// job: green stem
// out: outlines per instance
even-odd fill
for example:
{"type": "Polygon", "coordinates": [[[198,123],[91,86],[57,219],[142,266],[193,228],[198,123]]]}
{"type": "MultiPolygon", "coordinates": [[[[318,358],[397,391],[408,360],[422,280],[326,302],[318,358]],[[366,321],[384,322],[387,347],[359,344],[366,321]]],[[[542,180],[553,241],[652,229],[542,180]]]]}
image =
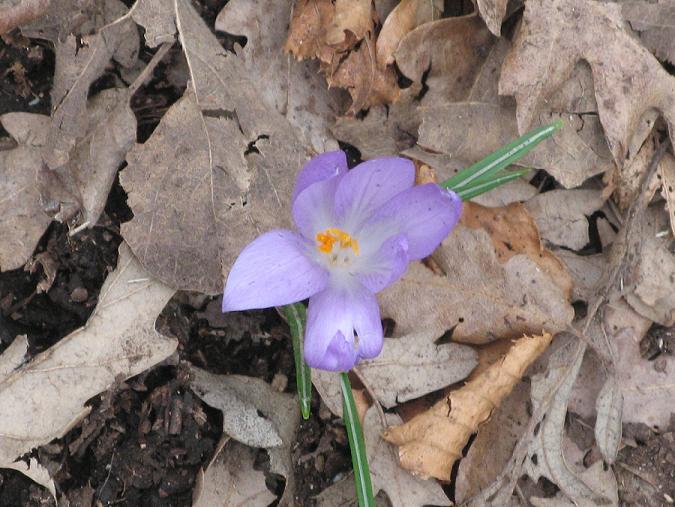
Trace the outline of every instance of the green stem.
{"type": "Polygon", "coordinates": [[[372,486],[364,438],[358,414],[352,393],[351,386],[347,373],[343,372],[340,377],[343,401],[343,416],[348,437],[355,480],[356,493],[360,507],[374,507],[375,503],[373,495],[372,486]]]}
{"type": "Polygon", "coordinates": [[[309,419],[311,411],[312,390],[311,377],[311,368],[304,362],[303,347],[303,341],[306,319],[306,311],[305,306],[301,303],[295,303],[282,307],[288,321],[291,333],[295,364],[296,372],[296,380],[299,402],[302,415],[305,420],[309,419]]]}

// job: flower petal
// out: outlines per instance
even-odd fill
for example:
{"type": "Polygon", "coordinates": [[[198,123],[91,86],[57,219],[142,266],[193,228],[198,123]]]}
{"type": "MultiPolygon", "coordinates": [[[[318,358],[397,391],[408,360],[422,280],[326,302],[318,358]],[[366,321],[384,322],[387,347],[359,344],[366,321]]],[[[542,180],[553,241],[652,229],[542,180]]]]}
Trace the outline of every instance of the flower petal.
{"type": "Polygon", "coordinates": [[[363,262],[359,263],[357,277],[365,287],[373,293],[377,293],[401,277],[405,272],[409,263],[408,250],[408,240],[406,234],[398,234],[389,238],[383,242],[378,250],[371,255],[365,256],[363,262]]]}
{"type": "Polygon", "coordinates": [[[406,234],[408,239],[408,255],[410,260],[415,260],[423,258],[431,254],[455,226],[461,214],[462,206],[462,201],[454,192],[444,189],[433,183],[429,183],[411,188],[390,201],[377,210],[365,230],[381,227],[391,227],[392,223],[396,223],[398,232],[406,234]]]}
{"type": "Polygon", "coordinates": [[[304,189],[293,202],[292,213],[295,225],[303,237],[313,243],[316,233],[335,226],[334,209],[333,205],[335,193],[340,181],[345,176],[340,175],[321,181],[315,183],[304,189]]]}
{"type": "Polygon", "coordinates": [[[264,308],[283,305],[303,300],[321,291],[327,286],[328,272],[317,264],[307,255],[308,247],[299,235],[287,230],[273,230],[257,238],[244,249],[236,260],[229,274],[225,287],[222,310],[229,311],[264,308]]]}
{"type": "Polygon", "coordinates": [[[325,180],[340,174],[346,173],[348,169],[346,155],[342,150],[327,152],[314,157],[305,164],[297,176],[295,188],[293,195],[293,202],[300,193],[314,183],[325,180]]]}
{"type": "Polygon", "coordinates": [[[413,163],[408,159],[397,157],[385,157],[371,160],[361,163],[342,177],[335,195],[335,215],[347,232],[353,232],[364,222],[368,219],[373,212],[396,195],[414,185],[415,171],[413,163]]]}
{"type": "Polygon", "coordinates": [[[352,368],[360,358],[371,358],[380,353],[383,343],[383,334],[379,309],[376,298],[369,290],[360,284],[355,284],[349,287],[330,287],[310,299],[304,348],[305,361],[312,367],[332,371],[346,371],[352,368]],[[358,336],[358,349],[355,345],[354,330],[358,336]]]}

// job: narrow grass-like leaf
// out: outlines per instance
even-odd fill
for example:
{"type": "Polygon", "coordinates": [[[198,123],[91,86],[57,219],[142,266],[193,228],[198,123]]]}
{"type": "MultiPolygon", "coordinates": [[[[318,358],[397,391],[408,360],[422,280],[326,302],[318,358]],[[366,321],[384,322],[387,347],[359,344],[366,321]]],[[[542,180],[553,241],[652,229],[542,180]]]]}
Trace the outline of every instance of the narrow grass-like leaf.
{"type": "Polygon", "coordinates": [[[303,347],[303,341],[306,319],[306,308],[301,302],[283,306],[283,310],[288,320],[291,333],[296,371],[296,380],[299,402],[302,415],[305,420],[309,419],[311,411],[312,388],[311,379],[311,368],[304,362],[303,347]]]}
{"type": "Polygon", "coordinates": [[[462,200],[466,201],[516,179],[528,173],[530,169],[521,169],[523,170],[510,171],[508,172],[504,171],[494,176],[489,180],[485,182],[481,182],[459,189],[456,193],[462,200]]]}
{"type": "Polygon", "coordinates": [[[461,171],[451,178],[442,183],[441,186],[457,191],[473,183],[484,183],[493,179],[494,175],[533,149],[537,144],[551,136],[556,131],[561,128],[563,124],[562,119],[548,125],[536,128],[514,141],[494,152],[475,164],[461,171]]]}
{"type": "Polygon", "coordinates": [[[352,393],[351,386],[347,373],[342,372],[340,378],[343,401],[343,415],[348,437],[354,474],[356,491],[359,507],[374,507],[375,503],[372,490],[372,485],[363,434],[358,414],[352,393]]]}

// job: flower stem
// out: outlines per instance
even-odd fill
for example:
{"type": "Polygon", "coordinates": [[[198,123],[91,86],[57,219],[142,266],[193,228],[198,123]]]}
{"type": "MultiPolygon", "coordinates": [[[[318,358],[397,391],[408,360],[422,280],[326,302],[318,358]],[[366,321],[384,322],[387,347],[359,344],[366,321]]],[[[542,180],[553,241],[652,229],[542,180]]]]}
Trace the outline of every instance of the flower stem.
{"type": "Polygon", "coordinates": [[[302,415],[305,420],[309,419],[311,411],[312,390],[311,377],[311,368],[304,362],[303,347],[303,341],[306,319],[306,311],[305,306],[301,303],[295,303],[282,307],[288,321],[291,333],[295,364],[296,372],[296,380],[299,402],[302,415]]]}
{"type": "Polygon", "coordinates": [[[373,495],[372,486],[364,438],[358,414],[352,393],[351,386],[347,373],[341,372],[340,377],[343,401],[343,416],[348,437],[355,480],[356,493],[360,507],[374,507],[375,503],[373,495]]]}

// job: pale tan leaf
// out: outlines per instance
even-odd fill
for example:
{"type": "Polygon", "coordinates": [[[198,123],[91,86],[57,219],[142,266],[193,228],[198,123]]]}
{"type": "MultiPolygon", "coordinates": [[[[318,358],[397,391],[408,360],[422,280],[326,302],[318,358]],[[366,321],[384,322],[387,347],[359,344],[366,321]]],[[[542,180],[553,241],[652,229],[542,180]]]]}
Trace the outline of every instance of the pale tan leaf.
{"type": "Polygon", "coordinates": [[[596,408],[597,416],[594,429],[596,441],[606,463],[613,464],[616,458],[621,440],[623,403],[623,397],[617,379],[612,375],[610,375],[601,389],[596,402],[596,408]]]}
{"type": "Polygon", "coordinates": [[[511,338],[539,332],[543,329],[554,333],[563,329],[572,321],[573,312],[569,302],[572,284],[560,261],[542,247],[533,221],[520,205],[491,209],[465,203],[462,222],[434,253],[432,257],[443,274],[438,274],[419,263],[413,263],[401,280],[379,294],[383,315],[396,321],[395,334],[400,335],[422,331],[439,336],[452,328],[454,340],[470,343],[487,343],[499,338],[511,338]]]}
{"type": "Polygon", "coordinates": [[[15,148],[0,152],[0,214],[2,218],[0,222],[0,272],[19,268],[27,262],[41,237],[52,219],[43,212],[37,185],[37,178],[42,165],[41,148],[45,143],[49,125],[49,117],[27,113],[6,113],[0,117],[0,123],[18,144],[15,148]]]}
{"type": "Polygon", "coordinates": [[[400,43],[395,53],[396,62],[401,72],[414,82],[412,88],[421,92],[423,75],[429,89],[420,103],[432,107],[439,102],[458,101],[466,98],[478,72],[484,55],[488,53],[495,40],[478,16],[472,15],[461,17],[445,18],[422,25],[408,33],[400,43]]]}
{"type": "Polygon", "coordinates": [[[342,43],[346,40],[348,33],[352,33],[356,40],[359,41],[365,38],[367,34],[373,30],[375,17],[376,13],[373,8],[371,0],[335,0],[335,14],[332,22],[327,28],[325,36],[327,44],[334,45],[338,45],[342,43]]]}
{"type": "Polygon", "coordinates": [[[236,49],[260,96],[268,106],[286,117],[296,130],[303,135],[306,142],[318,153],[337,149],[337,144],[327,127],[342,106],[337,93],[327,88],[325,78],[319,74],[318,63],[310,61],[297,62],[283,53],[281,48],[287,36],[288,22],[291,15],[291,2],[278,2],[267,0],[237,0],[228,2],[218,15],[215,22],[216,30],[247,37],[246,46],[236,49]]]}
{"type": "Polygon", "coordinates": [[[443,7],[441,2],[440,8],[435,4],[439,2],[427,0],[402,0],[391,12],[386,18],[377,39],[377,61],[379,66],[383,68],[387,65],[394,63],[394,53],[398,47],[400,42],[405,35],[416,27],[428,22],[438,19],[441,17],[443,7]]]}
{"type": "Polygon", "coordinates": [[[129,13],[133,20],[145,29],[144,38],[149,47],[157,47],[165,43],[169,43],[174,41],[176,37],[176,26],[174,12],[174,4],[172,0],[136,0],[129,13]]]}
{"type": "Polygon", "coordinates": [[[169,356],[176,348],[178,341],[160,336],[154,329],[154,320],[174,293],[172,289],[151,278],[140,266],[124,242],[120,247],[118,266],[107,278],[102,288],[97,307],[85,326],[64,338],[52,347],[0,379],[0,399],[3,409],[0,413],[0,463],[11,463],[18,456],[63,434],[88,412],[84,404],[92,397],[108,388],[117,380],[138,374],[169,356]]]}
{"type": "Polygon", "coordinates": [[[661,185],[661,194],[664,198],[666,202],[665,208],[668,214],[672,235],[675,236],[675,158],[666,152],[659,166],[657,175],[661,185]]]}
{"type": "Polygon", "coordinates": [[[588,217],[603,206],[604,200],[600,190],[574,189],[576,190],[554,190],[537,195],[528,201],[525,206],[536,222],[542,238],[551,244],[577,250],[581,249],[589,243],[589,228],[588,217]]]}
{"type": "Polygon", "coordinates": [[[608,262],[606,254],[600,254],[581,256],[564,249],[556,249],[555,254],[564,264],[573,281],[573,300],[578,300],[590,302],[597,292],[598,285],[602,278],[603,273],[608,262]]]}
{"type": "Polygon", "coordinates": [[[568,78],[578,60],[586,60],[592,68],[599,116],[615,161],[619,167],[624,164],[631,140],[644,113],[653,107],[662,113],[670,126],[671,139],[675,139],[675,77],[669,75],[656,59],[627,31],[618,5],[584,0],[529,0],[526,4],[523,22],[515,39],[513,47],[502,69],[499,86],[500,93],[515,96],[518,104],[517,114],[519,131],[523,133],[532,125],[544,101],[568,78]]]}
{"type": "Polygon", "coordinates": [[[477,0],[479,13],[492,33],[498,37],[501,35],[501,25],[507,9],[508,0],[477,0]]]}
{"type": "Polygon", "coordinates": [[[265,446],[270,457],[270,467],[272,472],[283,475],[286,479],[286,485],[279,505],[285,505],[294,498],[295,488],[294,466],[291,453],[300,421],[300,414],[296,396],[279,392],[261,379],[239,375],[217,375],[192,367],[191,371],[194,376],[193,385],[198,395],[207,403],[222,411],[225,421],[224,432],[233,431],[233,437],[256,445],[272,442],[271,446],[265,446]],[[254,419],[257,410],[265,417],[254,419]]]}
{"type": "Polygon", "coordinates": [[[264,473],[253,468],[256,451],[235,441],[231,440],[224,445],[209,465],[205,472],[199,474],[193,497],[193,507],[265,507],[271,504],[276,498],[266,487],[264,473]]]}
{"type": "Polygon", "coordinates": [[[621,10],[624,17],[630,24],[633,29],[639,32],[643,44],[653,52],[657,58],[675,64],[675,5],[669,0],[659,0],[655,2],[641,1],[630,1],[620,0],[621,10]]]}
{"type": "MultiPolygon", "coordinates": [[[[359,363],[357,367],[361,376],[365,379],[380,403],[387,408],[391,408],[402,402],[417,398],[462,380],[468,376],[477,363],[476,354],[470,347],[453,343],[437,345],[433,341],[439,337],[434,334],[414,332],[400,338],[385,338],[383,350],[377,358],[359,363]]],[[[338,376],[332,373],[315,370],[312,375],[312,379],[323,400],[331,411],[338,416],[342,416],[342,402],[338,376]]]]}
{"type": "Polygon", "coordinates": [[[190,84],[184,95],[166,113],[148,141],[132,149],[127,156],[128,167],[121,173],[121,183],[127,191],[134,218],[122,226],[122,233],[146,268],[171,286],[213,294],[222,291],[223,280],[237,255],[259,232],[290,225],[289,205],[294,173],[300,169],[306,160],[305,150],[296,137],[288,121],[261,101],[241,59],[224,51],[215,37],[190,5],[183,0],[177,0],[176,16],[180,39],[189,66],[190,84]]]}
{"type": "Polygon", "coordinates": [[[461,457],[462,450],[469,438],[490,416],[493,411],[510,392],[520,379],[527,368],[548,346],[552,337],[549,333],[541,336],[524,337],[516,341],[505,356],[463,386],[435,404],[432,408],[416,416],[405,424],[389,428],[384,434],[384,438],[399,447],[399,455],[402,466],[416,474],[449,480],[453,464],[461,457]]]}

